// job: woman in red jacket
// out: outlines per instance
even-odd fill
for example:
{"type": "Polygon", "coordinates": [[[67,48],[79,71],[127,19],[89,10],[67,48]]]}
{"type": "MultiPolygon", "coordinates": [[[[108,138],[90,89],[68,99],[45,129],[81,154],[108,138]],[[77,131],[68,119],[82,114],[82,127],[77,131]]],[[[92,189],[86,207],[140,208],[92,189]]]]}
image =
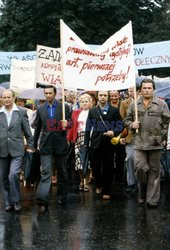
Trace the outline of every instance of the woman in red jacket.
{"type": "MultiPolygon", "coordinates": [[[[71,129],[72,130],[69,130],[67,138],[69,142],[75,143],[75,169],[79,171],[80,178],[80,182],[79,189],[81,191],[85,191],[85,192],[89,191],[88,183],[89,173],[87,174],[86,178],[83,178],[82,167],[82,166],[79,155],[79,150],[81,146],[84,146],[84,138],[86,122],[88,115],[89,110],[92,106],[92,100],[91,96],[87,94],[82,94],[79,99],[80,105],[80,109],[74,110],[72,114],[73,126],[71,129]]],[[[89,169],[90,167],[90,162],[89,164],[89,169]]]]}

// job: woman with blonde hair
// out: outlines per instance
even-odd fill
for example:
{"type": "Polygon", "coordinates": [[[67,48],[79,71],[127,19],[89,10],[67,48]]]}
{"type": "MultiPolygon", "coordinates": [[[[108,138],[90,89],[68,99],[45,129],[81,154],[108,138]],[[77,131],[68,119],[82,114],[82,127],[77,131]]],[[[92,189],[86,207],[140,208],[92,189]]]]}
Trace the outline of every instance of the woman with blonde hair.
{"type": "MultiPolygon", "coordinates": [[[[79,171],[80,178],[80,182],[79,189],[81,191],[85,191],[85,192],[89,191],[88,182],[89,174],[89,170],[88,172],[85,178],[83,176],[83,168],[79,155],[79,151],[82,146],[84,146],[84,138],[86,122],[88,115],[89,110],[92,106],[92,100],[91,96],[87,94],[82,94],[79,99],[80,105],[80,109],[74,110],[72,114],[73,126],[71,129],[72,130],[69,130],[67,138],[69,142],[75,143],[75,169],[79,171]]],[[[90,170],[90,162],[89,164],[89,168],[90,170]]]]}

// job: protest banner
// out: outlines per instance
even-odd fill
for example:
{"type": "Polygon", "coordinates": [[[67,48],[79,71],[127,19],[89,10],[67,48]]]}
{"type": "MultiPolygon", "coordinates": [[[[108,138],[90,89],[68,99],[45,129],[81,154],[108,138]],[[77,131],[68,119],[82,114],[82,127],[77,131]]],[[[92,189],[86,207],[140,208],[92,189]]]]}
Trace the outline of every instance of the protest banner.
{"type": "Polygon", "coordinates": [[[170,41],[164,41],[162,42],[157,42],[141,44],[136,44],[134,47],[134,57],[136,69],[149,69],[153,68],[170,67],[170,41]]]}
{"type": "MultiPolygon", "coordinates": [[[[170,67],[170,41],[161,41],[163,42],[158,42],[139,44],[135,44],[133,45],[134,57],[135,66],[136,70],[145,69],[159,68],[166,67],[170,67]]],[[[29,60],[35,60],[36,58],[36,51],[29,51],[27,52],[0,52],[0,75],[3,75],[10,74],[11,64],[11,59],[18,59],[26,61],[29,60]]],[[[95,49],[100,47],[100,45],[87,45],[89,46],[91,50],[96,50],[95,49]]]]}
{"type": "Polygon", "coordinates": [[[38,45],[37,46],[36,73],[35,79],[37,83],[50,84],[60,87],[61,85],[61,66],[60,59],[61,57],[59,48],[54,48],[38,45]]]}
{"type": "MultiPolygon", "coordinates": [[[[159,68],[166,67],[170,67],[170,49],[169,51],[170,45],[170,41],[164,41],[160,42],[156,42],[140,44],[134,44],[133,47],[134,55],[135,69],[137,70],[146,69],[159,68]]],[[[100,47],[100,45],[89,44],[90,48],[94,50],[100,47]]]]}
{"type": "Polygon", "coordinates": [[[20,91],[28,89],[31,89],[35,87],[35,60],[33,61],[27,61],[12,59],[11,69],[10,82],[10,88],[16,91],[20,91]]]}
{"type": "Polygon", "coordinates": [[[11,61],[12,59],[16,59],[26,61],[31,61],[36,59],[36,52],[34,51],[30,51],[26,52],[0,52],[0,75],[3,75],[10,74],[11,70],[11,61]]]}
{"type": "Polygon", "coordinates": [[[62,35],[62,51],[63,75],[64,87],[68,89],[73,86],[78,89],[93,90],[116,90],[125,89],[131,86],[135,86],[135,70],[133,52],[133,47],[132,28],[131,21],[116,33],[109,38],[105,43],[95,50],[91,50],[90,47],[83,42],[63,21],[62,23],[61,31],[62,35]]]}

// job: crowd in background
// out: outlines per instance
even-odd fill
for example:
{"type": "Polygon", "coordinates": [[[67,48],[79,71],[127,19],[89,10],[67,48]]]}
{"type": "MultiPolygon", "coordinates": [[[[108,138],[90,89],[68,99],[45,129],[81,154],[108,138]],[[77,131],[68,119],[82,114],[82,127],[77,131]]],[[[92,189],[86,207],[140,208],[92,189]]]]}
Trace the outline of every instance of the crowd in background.
{"type": "MultiPolygon", "coordinates": [[[[69,153],[75,151],[71,155],[70,161],[73,163],[72,170],[79,173],[79,180],[78,190],[81,192],[88,192],[90,183],[94,183],[96,194],[101,195],[103,200],[111,200],[113,184],[126,186],[126,193],[134,192],[138,193],[138,202],[142,205],[145,201],[152,206],[157,206],[160,194],[160,177],[164,178],[164,170],[160,171],[161,167],[160,158],[163,147],[170,151],[170,131],[168,107],[164,101],[154,96],[153,92],[155,88],[154,81],[146,79],[141,84],[140,88],[136,88],[139,122],[135,121],[134,100],[134,89],[133,87],[121,92],[116,90],[95,92],[93,91],[85,91],[78,94],[72,91],[67,91],[65,95],[65,104],[66,122],[62,121],[62,105],[60,101],[55,99],[56,91],[55,87],[50,86],[46,86],[44,90],[46,101],[39,100],[37,105],[27,103],[25,99],[15,98],[12,90],[6,90],[2,92],[0,119],[0,125],[3,129],[3,123],[2,119],[5,119],[5,113],[9,125],[5,124],[4,135],[10,134],[10,124],[13,117],[13,113],[17,115],[18,124],[13,124],[15,131],[11,138],[18,137],[21,141],[21,133],[24,133],[24,147],[29,153],[36,154],[40,154],[39,166],[34,166],[27,181],[27,185],[37,185],[37,191],[36,200],[40,212],[44,212],[48,210],[51,184],[57,184],[58,193],[57,200],[59,204],[63,204],[67,201],[68,183],[69,183],[66,165],[69,153]],[[82,148],[90,149],[90,155],[88,159],[86,173],[84,174],[81,152],[82,148]],[[115,145],[111,144],[111,140],[114,136],[118,141],[115,145]],[[113,121],[116,124],[114,128],[110,127],[113,121]],[[60,124],[60,129],[56,130],[56,126],[60,124]],[[123,136],[125,128],[128,132],[123,136]],[[28,123],[25,115],[25,111],[28,118],[28,123]],[[95,130],[95,126],[101,127],[95,130]],[[152,129],[152,135],[149,134],[152,129]]],[[[20,179],[24,179],[23,168],[22,170],[24,153],[19,154],[15,152],[21,152],[17,143],[10,148],[12,141],[9,135],[8,140],[5,145],[0,145],[1,151],[4,146],[8,148],[7,152],[3,151],[0,155],[0,162],[4,169],[3,171],[1,166],[1,183],[5,208],[6,211],[21,210],[20,199],[20,193],[18,181],[20,174],[20,179]],[[12,176],[11,169],[17,166],[17,169],[12,176]],[[18,156],[19,162],[15,161],[18,156]],[[14,151],[13,147],[17,147],[14,151]],[[8,171],[4,170],[8,167],[8,171]]],[[[1,140],[6,140],[6,137],[1,136],[1,140]]]]}

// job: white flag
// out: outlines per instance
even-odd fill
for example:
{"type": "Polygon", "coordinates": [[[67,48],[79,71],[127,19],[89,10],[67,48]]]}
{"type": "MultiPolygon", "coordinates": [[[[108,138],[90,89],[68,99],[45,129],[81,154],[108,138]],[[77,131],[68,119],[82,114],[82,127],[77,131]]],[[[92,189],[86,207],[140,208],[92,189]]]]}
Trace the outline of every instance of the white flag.
{"type": "Polygon", "coordinates": [[[34,88],[35,82],[35,60],[30,61],[26,61],[14,59],[12,59],[11,62],[12,62],[11,67],[10,84],[10,88],[16,91],[20,91],[34,88]]]}
{"type": "Polygon", "coordinates": [[[132,28],[131,21],[116,33],[109,38],[106,42],[97,49],[93,51],[65,24],[62,22],[61,30],[62,40],[61,38],[62,43],[63,71],[63,75],[64,87],[69,89],[71,87],[88,90],[116,90],[125,89],[132,86],[135,86],[135,69],[133,53],[133,47],[132,28]]]}
{"type": "Polygon", "coordinates": [[[45,46],[37,45],[36,73],[36,82],[39,83],[47,84],[51,84],[57,87],[61,87],[61,65],[60,60],[61,62],[60,48],[53,48],[45,46]]]}

